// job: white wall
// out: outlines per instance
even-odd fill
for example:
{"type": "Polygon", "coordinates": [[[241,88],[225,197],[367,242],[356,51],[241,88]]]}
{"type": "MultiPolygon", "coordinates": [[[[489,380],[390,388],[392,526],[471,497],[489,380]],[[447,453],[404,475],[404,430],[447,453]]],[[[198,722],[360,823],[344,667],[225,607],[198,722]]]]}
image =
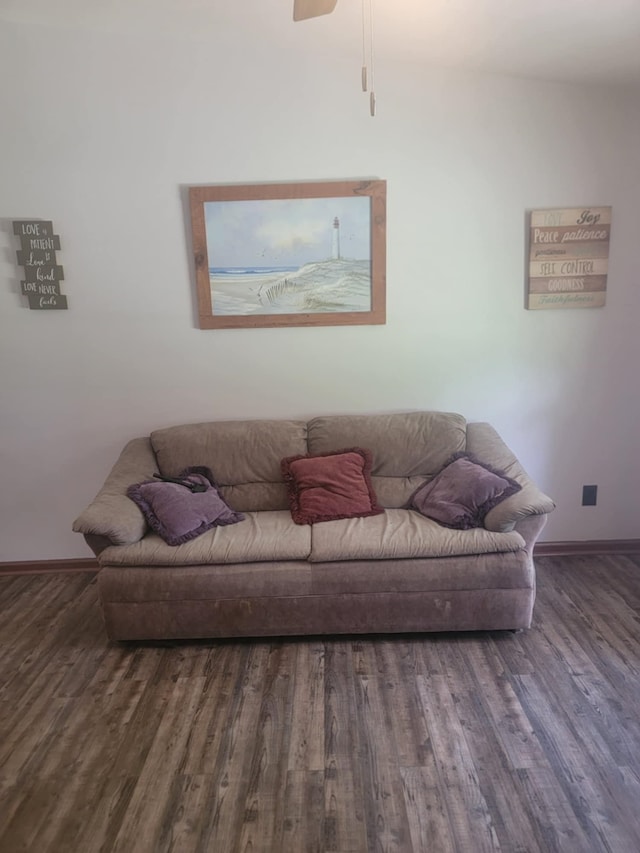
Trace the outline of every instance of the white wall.
{"type": "Polygon", "coordinates": [[[548,540],[635,538],[640,535],[637,493],[640,480],[639,398],[638,391],[640,292],[638,277],[639,95],[471,74],[380,60],[377,70],[378,117],[371,119],[359,83],[359,56],[331,55],[329,47],[303,51],[287,39],[278,50],[259,32],[190,34],[104,32],[4,22],[0,29],[0,324],[1,422],[0,561],[87,556],[84,540],[70,530],[72,520],[97,491],[125,440],[154,428],[202,419],[286,416],[421,409],[449,410],[494,423],[537,481],[559,503],[545,534],[548,540]],[[388,321],[382,326],[206,331],[197,330],[184,188],[191,184],[369,178],[388,180],[388,321]],[[582,205],[614,206],[607,306],[601,310],[524,311],[525,225],[527,208],[582,205]],[[11,219],[51,218],[61,238],[69,311],[31,312],[22,304],[11,219]],[[581,486],[599,484],[599,506],[581,508],[581,486]]]}

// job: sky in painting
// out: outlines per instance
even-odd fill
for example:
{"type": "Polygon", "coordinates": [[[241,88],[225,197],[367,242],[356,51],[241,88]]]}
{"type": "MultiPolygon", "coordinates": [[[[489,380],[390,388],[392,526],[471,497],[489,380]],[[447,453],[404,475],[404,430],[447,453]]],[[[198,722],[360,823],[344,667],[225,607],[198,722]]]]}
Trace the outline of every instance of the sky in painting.
{"type": "Polygon", "coordinates": [[[370,259],[370,197],[349,197],[206,202],[204,206],[209,267],[239,267],[300,266],[309,262],[325,260],[332,257],[333,222],[336,215],[340,223],[340,248],[342,257],[363,260],[370,259]]]}

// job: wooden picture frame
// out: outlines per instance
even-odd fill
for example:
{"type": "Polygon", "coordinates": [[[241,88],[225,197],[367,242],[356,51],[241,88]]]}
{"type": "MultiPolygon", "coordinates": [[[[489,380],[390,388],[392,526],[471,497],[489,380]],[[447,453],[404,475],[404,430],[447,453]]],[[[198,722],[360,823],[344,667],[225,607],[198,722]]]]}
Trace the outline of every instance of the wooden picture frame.
{"type": "Polygon", "coordinates": [[[200,329],[339,325],[382,324],[386,323],[386,181],[385,180],[206,186],[189,187],[189,196],[200,329]]]}
{"type": "Polygon", "coordinates": [[[609,250],[612,216],[612,206],[599,206],[536,210],[530,211],[529,246],[529,267],[526,298],[526,308],[530,310],[549,309],[593,308],[605,307],[606,301],[609,250]]]}

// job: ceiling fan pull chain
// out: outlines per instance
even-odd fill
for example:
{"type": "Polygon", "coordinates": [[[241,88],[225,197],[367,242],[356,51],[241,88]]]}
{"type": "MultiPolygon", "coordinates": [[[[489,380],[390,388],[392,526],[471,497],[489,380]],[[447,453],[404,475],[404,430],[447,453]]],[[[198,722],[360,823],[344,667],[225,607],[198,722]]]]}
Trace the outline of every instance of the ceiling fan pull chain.
{"type": "Polygon", "coordinates": [[[369,49],[370,57],[370,80],[371,86],[370,99],[370,115],[373,117],[376,113],[376,105],[374,77],[374,32],[373,9],[373,0],[369,0],[369,19],[370,41],[369,49]]]}
{"type": "Polygon", "coordinates": [[[366,50],[365,20],[366,17],[365,12],[365,4],[366,0],[362,0],[362,69],[361,73],[362,91],[367,93],[368,87],[367,73],[366,50]]]}
{"type": "MultiPolygon", "coordinates": [[[[361,0],[362,50],[361,85],[363,92],[369,93],[370,116],[376,116],[376,101],[374,89],[374,37],[373,0],[361,0]]],[[[294,0],[293,21],[300,21],[332,13],[338,0],[294,0]]]]}

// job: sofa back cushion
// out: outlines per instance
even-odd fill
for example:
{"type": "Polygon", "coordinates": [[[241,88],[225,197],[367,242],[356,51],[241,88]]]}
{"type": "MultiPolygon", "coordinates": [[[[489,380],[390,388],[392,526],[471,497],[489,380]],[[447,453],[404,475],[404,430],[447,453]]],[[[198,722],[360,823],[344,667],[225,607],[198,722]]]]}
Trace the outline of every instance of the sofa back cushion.
{"type": "Polygon", "coordinates": [[[224,499],[234,510],[244,512],[276,510],[285,510],[289,507],[287,493],[281,470],[281,461],[284,457],[307,453],[306,423],[292,420],[247,420],[243,421],[223,421],[186,425],[157,430],[151,433],[151,443],[157,458],[159,470],[162,475],[175,477],[186,468],[194,466],[206,466],[210,469],[224,499]]]}
{"type": "Polygon", "coordinates": [[[436,474],[453,454],[466,449],[466,422],[462,415],[438,412],[412,412],[399,414],[322,416],[308,422],[289,420],[261,420],[221,421],[177,426],[151,432],[151,444],[157,458],[159,472],[165,476],[178,476],[184,469],[195,466],[209,467],[224,499],[235,511],[246,512],[289,509],[288,496],[281,469],[281,459],[297,455],[325,453],[351,447],[365,448],[372,452],[372,482],[379,504],[385,508],[403,507],[417,488],[436,474]]]}
{"type": "Polygon", "coordinates": [[[452,455],[466,449],[466,420],[459,414],[436,412],[412,412],[378,415],[349,415],[317,417],[308,423],[308,453],[324,453],[346,447],[358,446],[371,451],[373,459],[372,470],[372,481],[379,503],[386,508],[403,507],[414,491],[438,472],[452,455]]]}

